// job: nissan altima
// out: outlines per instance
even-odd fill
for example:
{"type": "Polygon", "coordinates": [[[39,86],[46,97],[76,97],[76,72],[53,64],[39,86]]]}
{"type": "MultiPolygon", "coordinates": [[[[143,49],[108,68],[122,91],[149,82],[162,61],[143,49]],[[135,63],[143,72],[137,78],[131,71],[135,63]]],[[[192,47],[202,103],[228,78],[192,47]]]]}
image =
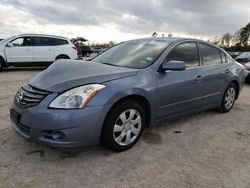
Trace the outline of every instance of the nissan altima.
{"type": "Polygon", "coordinates": [[[174,118],[181,115],[187,115],[210,109],[216,109],[221,112],[225,113],[230,111],[239,95],[244,82],[244,68],[230,57],[225,51],[211,44],[200,40],[167,37],[163,38],[150,38],[133,40],[121,43],[95,57],[89,61],[65,60],[58,60],[47,69],[37,75],[20,89],[17,93],[10,111],[11,124],[15,131],[27,139],[54,147],[74,147],[101,144],[115,151],[124,151],[135,145],[142,135],[144,128],[155,125],[158,121],[169,118],[174,118]]]}

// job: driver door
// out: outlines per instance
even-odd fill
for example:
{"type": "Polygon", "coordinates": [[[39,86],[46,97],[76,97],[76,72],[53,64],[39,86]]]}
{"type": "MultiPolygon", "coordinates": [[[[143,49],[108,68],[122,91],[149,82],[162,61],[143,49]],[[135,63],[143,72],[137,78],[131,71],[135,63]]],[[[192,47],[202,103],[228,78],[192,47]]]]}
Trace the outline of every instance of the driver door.
{"type": "Polygon", "coordinates": [[[157,92],[158,110],[157,115],[159,119],[178,114],[180,114],[197,109],[202,107],[202,96],[203,90],[202,79],[202,69],[200,65],[199,60],[197,44],[194,42],[186,42],[178,45],[168,54],[166,61],[174,60],[186,62],[186,69],[182,71],[175,71],[157,72],[157,92]]]}
{"type": "Polygon", "coordinates": [[[7,60],[9,63],[24,62],[33,62],[33,54],[32,50],[31,41],[30,37],[20,37],[15,39],[10,43],[13,45],[7,45],[5,49],[6,49],[6,54],[7,60]]]}

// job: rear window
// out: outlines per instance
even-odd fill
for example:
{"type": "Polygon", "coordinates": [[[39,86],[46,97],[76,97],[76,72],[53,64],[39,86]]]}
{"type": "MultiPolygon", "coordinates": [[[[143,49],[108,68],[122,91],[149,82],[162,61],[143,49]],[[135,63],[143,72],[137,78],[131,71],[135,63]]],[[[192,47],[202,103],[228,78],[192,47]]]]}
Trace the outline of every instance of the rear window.
{"type": "Polygon", "coordinates": [[[221,64],[221,58],[220,51],[216,48],[209,45],[204,44],[200,44],[200,53],[203,64],[204,65],[216,65],[221,64]]]}

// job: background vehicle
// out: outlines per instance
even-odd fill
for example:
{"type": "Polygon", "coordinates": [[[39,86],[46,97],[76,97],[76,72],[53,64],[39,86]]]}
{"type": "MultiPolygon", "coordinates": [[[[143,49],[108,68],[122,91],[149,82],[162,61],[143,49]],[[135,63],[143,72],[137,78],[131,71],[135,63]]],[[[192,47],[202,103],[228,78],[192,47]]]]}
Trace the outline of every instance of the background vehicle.
{"type": "Polygon", "coordinates": [[[246,73],[246,79],[245,77],[246,82],[250,83],[250,62],[247,63],[246,62],[244,66],[247,72],[246,73]]]}
{"type": "Polygon", "coordinates": [[[0,39],[0,41],[2,40],[4,39],[0,39]]]}
{"type": "Polygon", "coordinates": [[[86,145],[95,145],[101,143],[114,151],[123,151],[135,145],[140,138],[144,128],[155,124],[160,120],[198,112],[214,108],[225,113],[231,110],[243,86],[244,80],[244,68],[221,49],[203,41],[191,39],[171,38],[154,38],[140,39],[121,43],[93,58],[91,63],[74,61],[70,63],[62,61],[54,64],[42,73],[33,78],[30,82],[19,90],[12,105],[11,112],[12,127],[21,135],[26,138],[55,147],[72,147],[86,145]]]}
{"type": "Polygon", "coordinates": [[[21,35],[13,36],[6,39],[0,41],[0,70],[4,67],[13,66],[48,66],[53,62],[58,59],[77,59],[77,51],[75,46],[67,38],[55,36],[48,35],[30,34],[23,34],[21,35]]]}
{"type": "Polygon", "coordinates": [[[235,58],[235,60],[243,65],[246,63],[250,62],[250,52],[244,52],[242,53],[238,56],[235,58]]]}
{"type": "Polygon", "coordinates": [[[235,58],[235,60],[243,65],[247,71],[246,74],[246,82],[250,82],[250,52],[244,52],[242,53],[238,56],[235,58]]]}
{"type": "Polygon", "coordinates": [[[89,41],[88,40],[82,37],[78,37],[76,38],[72,38],[71,40],[75,46],[76,46],[78,50],[78,54],[79,58],[87,56],[85,57],[89,57],[91,54],[92,53],[94,52],[90,47],[83,43],[85,42],[89,41]]]}
{"type": "Polygon", "coordinates": [[[81,45],[82,53],[82,57],[87,56],[85,57],[89,57],[94,51],[88,46],[83,45],[82,47],[81,45]]]}
{"type": "Polygon", "coordinates": [[[99,47],[92,47],[92,49],[94,52],[98,54],[106,50],[107,50],[107,48],[99,47]]]}
{"type": "Polygon", "coordinates": [[[231,57],[235,59],[236,57],[243,53],[244,52],[232,52],[228,51],[228,53],[231,57]]]}

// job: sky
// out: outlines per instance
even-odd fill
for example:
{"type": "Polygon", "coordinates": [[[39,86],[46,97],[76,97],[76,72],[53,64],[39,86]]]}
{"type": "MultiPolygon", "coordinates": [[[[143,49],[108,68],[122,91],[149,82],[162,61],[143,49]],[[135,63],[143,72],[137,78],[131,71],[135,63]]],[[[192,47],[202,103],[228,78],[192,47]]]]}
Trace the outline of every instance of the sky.
{"type": "Polygon", "coordinates": [[[206,40],[222,36],[225,32],[233,33],[247,24],[250,20],[250,5],[249,0],[152,0],[0,0],[0,38],[4,38],[13,35],[23,33],[38,33],[64,36],[70,38],[80,36],[86,38],[92,42],[103,42],[114,41],[119,42],[131,39],[145,37],[150,37],[155,30],[161,36],[163,33],[166,37],[170,32],[176,37],[187,37],[198,38],[206,40]]]}

